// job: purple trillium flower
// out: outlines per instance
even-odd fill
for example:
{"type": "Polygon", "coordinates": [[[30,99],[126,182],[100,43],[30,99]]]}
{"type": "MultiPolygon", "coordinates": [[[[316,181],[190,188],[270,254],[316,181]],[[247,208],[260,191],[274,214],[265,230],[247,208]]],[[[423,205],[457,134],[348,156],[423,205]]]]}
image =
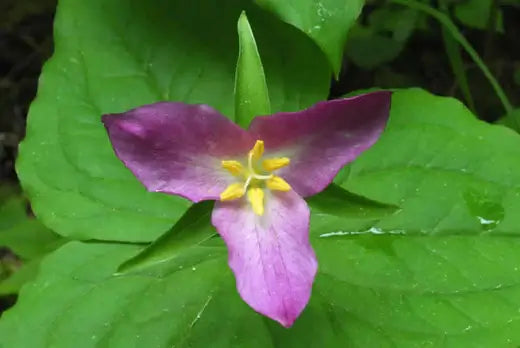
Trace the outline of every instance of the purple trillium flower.
{"type": "Polygon", "coordinates": [[[229,257],[229,265],[235,275],[239,294],[254,310],[279,322],[289,328],[308,303],[317,269],[317,261],[309,240],[309,209],[303,197],[314,195],[327,187],[341,168],[375,143],[386,125],[389,114],[391,92],[376,92],[357,97],[321,102],[303,111],[277,113],[272,115],[256,117],[246,131],[207,105],[192,105],[175,102],[163,102],[139,107],[124,113],[106,115],[102,118],[116,154],[148,190],[183,196],[191,201],[216,200],[212,216],[212,223],[227,245],[229,257]]]}

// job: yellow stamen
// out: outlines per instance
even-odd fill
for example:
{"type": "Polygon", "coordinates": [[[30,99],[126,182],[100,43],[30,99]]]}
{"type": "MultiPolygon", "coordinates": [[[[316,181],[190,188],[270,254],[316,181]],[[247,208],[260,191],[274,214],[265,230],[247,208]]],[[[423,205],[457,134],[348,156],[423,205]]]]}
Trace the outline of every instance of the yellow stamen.
{"type": "Polygon", "coordinates": [[[253,148],[250,152],[252,157],[252,159],[256,160],[260,159],[263,154],[264,150],[264,142],[261,140],[257,140],[253,148]]]}
{"type": "Polygon", "coordinates": [[[242,183],[236,183],[229,185],[220,195],[220,200],[223,201],[228,201],[237,199],[243,196],[245,192],[244,191],[244,187],[242,183]]]}
{"type": "Polygon", "coordinates": [[[264,189],[269,189],[275,191],[290,191],[291,187],[285,180],[280,177],[273,175],[272,172],[286,166],[290,163],[290,159],[286,157],[279,157],[262,160],[264,152],[264,142],[261,140],[256,140],[255,144],[248,154],[247,159],[247,166],[236,160],[225,160],[221,161],[221,166],[237,178],[238,183],[230,184],[220,195],[220,201],[229,201],[238,199],[246,195],[251,208],[256,215],[261,216],[264,214],[265,194],[264,189]]]}
{"type": "Polygon", "coordinates": [[[232,174],[236,176],[238,176],[242,174],[244,169],[241,163],[237,161],[233,160],[225,160],[220,162],[223,168],[227,170],[232,174]]]}
{"type": "Polygon", "coordinates": [[[286,166],[290,163],[290,159],[286,157],[283,157],[279,158],[275,158],[267,159],[262,162],[262,165],[263,169],[269,172],[279,169],[286,166]]]}
{"type": "Polygon", "coordinates": [[[271,190],[278,191],[289,191],[291,190],[291,186],[283,179],[282,178],[277,176],[273,176],[272,178],[267,180],[266,183],[267,188],[271,190]]]}
{"type": "Polygon", "coordinates": [[[247,196],[249,201],[251,204],[253,210],[257,215],[262,216],[264,212],[264,193],[262,189],[260,188],[250,188],[247,192],[247,196]]]}

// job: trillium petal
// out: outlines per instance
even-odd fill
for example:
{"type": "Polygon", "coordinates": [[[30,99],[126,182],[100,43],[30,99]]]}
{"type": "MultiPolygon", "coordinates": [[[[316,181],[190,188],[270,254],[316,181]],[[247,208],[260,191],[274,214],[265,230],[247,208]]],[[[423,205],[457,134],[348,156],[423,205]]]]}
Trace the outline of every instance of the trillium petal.
{"type": "Polygon", "coordinates": [[[295,191],[283,192],[267,192],[265,194],[265,209],[262,216],[255,214],[245,199],[231,202],[216,202],[211,221],[228,246],[229,264],[235,275],[239,295],[255,310],[279,322],[288,328],[300,314],[308,302],[317,268],[317,263],[314,252],[309,243],[309,210],[304,200],[295,191]]]}
{"type": "Polygon", "coordinates": [[[276,157],[285,156],[290,158],[290,164],[278,171],[277,175],[284,178],[298,194],[304,197],[312,195],[321,191],[327,186],[342,167],[353,160],[376,142],[384,128],[389,116],[391,92],[381,91],[346,99],[339,99],[319,103],[303,111],[278,113],[270,116],[263,116],[255,118],[252,122],[249,129],[254,137],[264,140],[265,146],[265,157],[271,156],[276,157]]]}
{"type": "Polygon", "coordinates": [[[245,131],[207,105],[191,105],[182,103],[162,102],[140,107],[121,114],[104,115],[102,119],[104,123],[116,154],[143,184],[148,190],[180,195],[196,202],[208,199],[218,199],[219,195],[230,184],[236,180],[229,172],[222,167],[221,160],[245,155],[255,142],[245,131]]]}

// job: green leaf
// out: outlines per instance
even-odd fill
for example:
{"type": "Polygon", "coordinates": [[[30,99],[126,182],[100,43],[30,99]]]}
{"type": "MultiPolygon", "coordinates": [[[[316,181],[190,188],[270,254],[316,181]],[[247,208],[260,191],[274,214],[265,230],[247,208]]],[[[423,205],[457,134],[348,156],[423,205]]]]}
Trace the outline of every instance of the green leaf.
{"type": "Polygon", "coordinates": [[[156,265],[165,262],[177,259],[185,262],[186,260],[182,258],[188,248],[196,247],[216,234],[215,229],[211,226],[210,219],[211,213],[213,206],[213,202],[203,202],[192,206],[170,231],[166,233],[144,250],[133,258],[128,260],[119,267],[118,272],[126,273],[130,271],[134,271],[156,265]]]}
{"type": "Polygon", "coordinates": [[[40,264],[41,259],[39,257],[38,259],[34,259],[22,265],[6,278],[7,279],[0,280],[0,296],[15,294],[19,292],[22,286],[29,282],[34,280],[37,276],[40,264]]]}
{"type": "Polygon", "coordinates": [[[373,31],[371,28],[367,28],[360,25],[354,27],[347,43],[346,55],[357,66],[367,69],[372,69],[386,62],[389,62],[397,57],[404,47],[404,42],[398,41],[386,36],[373,31]]]}
{"type": "Polygon", "coordinates": [[[60,237],[45,227],[38,221],[28,216],[26,209],[26,200],[17,193],[11,190],[4,191],[9,198],[2,197],[4,201],[0,206],[0,248],[7,248],[23,261],[14,258],[14,262],[0,258],[0,271],[3,263],[7,265],[6,277],[0,272],[0,296],[18,292],[22,285],[29,281],[34,279],[38,270],[40,259],[46,254],[56,249],[67,241],[60,237]]]}
{"type": "Polygon", "coordinates": [[[379,217],[395,213],[399,208],[395,206],[381,203],[351,193],[334,184],[328,186],[325,190],[307,199],[308,204],[314,213],[318,211],[322,214],[334,215],[346,218],[356,218],[379,217]]]}
{"type": "Polygon", "coordinates": [[[0,247],[4,247],[8,248],[19,257],[25,260],[30,260],[35,258],[39,258],[45,254],[55,249],[65,242],[64,240],[41,224],[40,222],[28,216],[26,210],[26,201],[22,196],[14,195],[0,206],[0,247]]]}
{"type": "Polygon", "coordinates": [[[324,235],[344,235],[350,233],[354,234],[375,232],[372,228],[375,224],[383,218],[397,212],[399,208],[392,205],[383,204],[349,192],[336,185],[332,184],[327,189],[320,193],[307,199],[308,204],[311,210],[311,229],[315,235],[319,236],[324,235]]]}
{"type": "MultiPolygon", "coordinates": [[[[465,25],[472,28],[481,29],[487,29],[489,25],[490,15],[493,0],[467,0],[455,6],[455,16],[465,25]]],[[[502,11],[499,9],[496,14],[496,31],[503,33],[504,29],[502,11]]]]}
{"type": "Polygon", "coordinates": [[[393,60],[401,53],[408,39],[414,31],[418,19],[421,14],[416,10],[408,8],[398,8],[389,5],[382,6],[372,11],[368,17],[368,25],[356,24],[351,30],[347,41],[346,54],[353,63],[360,67],[367,69],[372,69],[382,64],[393,60]]]}
{"type": "Polygon", "coordinates": [[[311,0],[287,0],[283,1],[271,0],[256,0],[257,3],[264,8],[274,13],[284,21],[293,25],[303,31],[313,39],[326,55],[335,75],[338,76],[341,68],[343,52],[348,32],[350,28],[354,23],[359,15],[364,4],[364,0],[352,0],[348,1],[340,0],[323,0],[319,1],[311,0]]]}
{"type": "Polygon", "coordinates": [[[490,125],[477,119],[456,99],[434,96],[422,90],[412,89],[393,93],[390,120],[386,130],[378,142],[351,165],[348,177],[338,178],[338,182],[347,190],[375,200],[400,206],[402,210],[381,220],[374,227],[387,232],[451,234],[470,233],[519,234],[520,218],[517,212],[520,207],[520,136],[511,130],[501,126],[490,125]]]}
{"type": "Polygon", "coordinates": [[[377,8],[371,12],[368,18],[369,25],[374,31],[382,33],[387,32],[391,33],[392,39],[401,42],[407,41],[415,29],[421,15],[418,11],[410,8],[397,8],[391,4],[387,4],[377,8]]]}
{"type": "Polygon", "coordinates": [[[14,193],[7,193],[8,196],[4,196],[0,201],[0,231],[11,227],[22,221],[27,219],[26,205],[26,201],[19,194],[12,192],[14,193]]]}
{"type": "Polygon", "coordinates": [[[146,242],[154,240],[172,226],[191,204],[187,201],[173,196],[148,192],[115,156],[100,120],[101,114],[124,111],[143,104],[166,100],[209,104],[228,116],[233,115],[233,95],[234,75],[238,46],[235,23],[242,10],[246,9],[250,20],[255,28],[255,34],[267,78],[273,111],[292,111],[304,108],[327,97],[330,77],[326,61],[319,49],[303,34],[247,2],[237,0],[192,2],[176,0],[166,1],[158,0],[134,2],[124,0],[96,1],[61,0],[59,4],[55,24],[55,53],[43,69],[37,96],[30,109],[26,137],[20,146],[17,170],[23,187],[29,195],[35,214],[51,229],[62,235],[82,239],[146,242]]]}
{"type": "Polygon", "coordinates": [[[351,347],[496,347],[517,346],[520,342],[520,321],[518,315],[520,307],[520,258],[518,252],[520,239],[509,237],[466,237],[462,236],[432,237],[387,236],[372,236],[330,237],[330,243],[315,244],[319,258],[326,253],[326,261],[320,263],[320,277],[316,283],[317,293],[324,292],[331,303],[329,311],[331,317],[340,322],[337,327],[351,347]]]}
{"type": "Polygon", "coordinates": [[[40,257],[55,249],[66,242],[66,240],[48,229],[35,219],[27,219],[10,228],[4,230],[0,230],[0,246],[6,247],[10,249],[21,258],[29,260],[40,257]]]}
{"type": "Polygon", "coordinates": [[[240,16],[238,23],[239,51],[235,77],[235,121],[245,129],[254,117],[260,115],[267,115],[271,114],[269,96],[264,71],[252,30],[244,11],[240,16]]]}
{"type": "Polygon", "coordinates": [[[237,295],[232,275],[226,264],[225,253],[201,258],[198,264],[188,263],[186,268],[178,264],[163,263],[159,268],[122,276],[112,275],[122,261],[138,252],[139,248],[131,245],[70,243],[46,259],[37,281],[23,288],[16,306],[4,314],[0,322],[0,346],[44,348],[93,347],[262,347],[370,347],[477,346],[490,347],[513,346],[520,344],[520,321],[517,316],[520,305],[520,239],[510,237],[414,237],[365,235],[312,238],[321,265],[310,303],[293,327],[288,330],[254,312],[237,295]]]}

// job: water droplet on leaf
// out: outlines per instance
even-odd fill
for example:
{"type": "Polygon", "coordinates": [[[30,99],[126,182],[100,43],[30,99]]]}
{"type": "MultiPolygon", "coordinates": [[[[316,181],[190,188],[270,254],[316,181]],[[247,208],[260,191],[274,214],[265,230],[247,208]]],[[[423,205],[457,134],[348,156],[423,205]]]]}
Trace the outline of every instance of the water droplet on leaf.
{"type": "Polygon", "coordinates": [[[469,190],[464,193],[464,198],[469,211],[479,223],[484,231],[494,230],[504,217],[504,210],[503,206],[495,201],[487,195],[475,190],[469,190]]]}

